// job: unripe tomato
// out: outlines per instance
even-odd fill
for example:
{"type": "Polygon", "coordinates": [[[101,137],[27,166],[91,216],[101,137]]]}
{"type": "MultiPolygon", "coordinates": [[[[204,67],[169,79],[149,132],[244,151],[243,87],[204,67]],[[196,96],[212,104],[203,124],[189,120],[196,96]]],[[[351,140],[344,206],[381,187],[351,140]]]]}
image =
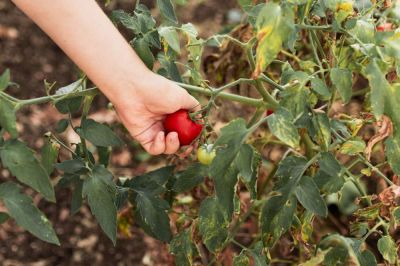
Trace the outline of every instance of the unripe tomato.
{"type": "Polygon", "coordinates": [[[213,150],[213,145],[211,144],[206,144],[198,148],[197,153],[197,157],[200,163],[206,165],[210,165],[215,157],[216,156],[216,152],[214,148],[213,150]]]}
{"type": "Polygon", "coordinates": [[[174,113],[167,115],[163,123],[166,133],[173,132],[177,132],[180,143],[182,146],[191,144],[199,135],[202,131],[203,125],[197,123],[192,120],[189,115],[189,111],[181,109],[174,113]]]}
{"type": "Polygon", "coordinates": [[[393,30],[392,29],[393,24],[391,23],[384,23],[378,26],[377,27],[377,31],[382,32],[389,31],[393,30]]]}
{"type": "Polygon", "coordinates": [[[266,116],[268,116],[274,113],[274,111],[270,109],[267,109],[266,114],[266,116]]]}
{"type": "Polygon", "coordinates": [[[341,2],[343,3],[339,3],[337,6],[337,9],[340,10],[342,10],[348,12],[352,12],[353,10],[353,3],[351,2],[341,2]]]}

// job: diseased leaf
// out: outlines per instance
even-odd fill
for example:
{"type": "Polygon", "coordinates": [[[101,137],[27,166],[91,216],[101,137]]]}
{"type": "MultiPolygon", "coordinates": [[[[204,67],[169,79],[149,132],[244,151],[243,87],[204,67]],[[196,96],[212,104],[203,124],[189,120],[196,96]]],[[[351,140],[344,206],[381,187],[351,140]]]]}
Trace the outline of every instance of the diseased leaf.
{"type": "Polygon", "coordinates": [[[143,229],[150,235],[162,241],[167,242],[171,242],[172,235],[169,222],[169,218],[166,212],[170,207],[168,203],[164,200],[154,196],[141,192],[139,192],[135,198],[136,205],[137,209],[135,212],[136,218],[143,229]]]}
{"type": "Polygon", "coordinates": [[[159,29],[158,27],[158,32],[161,37],[164,38],[168,45],[175,51],[179,54],[180,52],[180,47],[179,36],[175,28],[173,27],[160,27],[159,29]]]}
{"type": "Polygon", "coordinates": [[[60,245],[59,241],[52,226],[50,222],[47,218],[37,207],[33,205],[33,202],[31,198],[21,193],[19,187],[15,183],[11,182],[8,182],[0,184],[0,199],[4,204],[8,211],[8,213],[16,222],[20,226],[27,230],[35,236],[42,240],[53,244],[60,245]]]}
{"type": "Polygon", "coordinates": [[[0,150],[0,156],[3,166],[9,169],[12,174],[21,182],[31,187],[43,195],[46,199],[50,201],[55,202],[55,198],[54,189],[51,183],[49,175],[42,165],[38,161],[35,157],[33,151],[30,149],[23,143],[17,140],[10,140],[5,142],[4,146],[0,150]]]}
{"type": "Polygon", "coordinates": [[[282,141],[292,147],[295,148],[299,146],[300,138],[297,128],[294,125],[294,119],[289,111],[280,107],[278,110],[268,117],[267,121],[272,134],[274,135],[282,141]]]}
{"type": "Polygon", "coordinates": [[[294,28],[293,23],[293,15],[291,9],[283,9],[279,4],[272,2],[267,2],[262,8],[257,17],[256,25],[258,45],[256,52],[256,64],[253,76],[258,77],[275,58],[282,48],[282,44],[288,37],[294,28]]]}
{"type": "Polygon", "coordinates": [[[181,266],[192,266],[193,264],[193,259],[197,254],[198,252],[193,240],[192,240],[190,228],[183,231],[177,235],[173,238],[170,244],[170,252],[174,254],[175,256],[175,264],[181,266]]]}
{"type": "Polygon", "coordinates": [[[233,266],[250,266],[250,260],[246,254],[242,252],[239,255],[234,257],[233,260],[233,266]]]}
{"type": "Polygon", "coordinates": [[[366,147],[366,145],[364,141],[359,137],[355,137],[348,140],[344,143],[342,145],[340,148],[340,152],[344,154],[351,155],[355,155],[359,153],[363,153],[366,147]]]}
{"type": "Polygon", "coordinates": [[[352,94],[352,72],[348,69],[331,68],[330,77],[334,86],[339,93],[342,99],[345,104],[349,102],[351,98],[352,94]]]}
{"type": "Polygon", "coordinates": [[[228,230],[229,222],[226,218],[225,212],[219,204],[218,200],[215,198],[208,198],[203,200],[199,211],[199,231],[203,241],[209,251],[213,252],[217,252],[222,246],[226,239],[228,235],[228,230]]]}
{"type": "Polygon", "coordinates": [[[257,194],[257,181],[259,169],[261,162],[261,155],[251,146],[247,144],[243,144],[241,148],[239,153],[235,161],[235,165],[238,170],[240,175],[245,183],[247,188],[250,192],[251,198],[256,200],[257,194]]]}
{"type": "Polygon", "coordinates": [[[396,244],[392,238],[388,235],[384,236],[379,239],[377,244],[379,252],[380,252],[384,259],[390,263],[390,264],[394,264],[396,262],[397,254],[397,248],[396,244]]]}

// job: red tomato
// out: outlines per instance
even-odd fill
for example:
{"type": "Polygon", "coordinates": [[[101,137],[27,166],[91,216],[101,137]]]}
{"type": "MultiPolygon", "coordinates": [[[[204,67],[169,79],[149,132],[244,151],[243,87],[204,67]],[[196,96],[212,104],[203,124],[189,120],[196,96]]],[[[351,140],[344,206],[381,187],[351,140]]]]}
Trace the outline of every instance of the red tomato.
{"type": "Polygon", "coordinates": [[[382,32],[389,31],[393,30],[392,29],[393,24],[391,23],[384,23],[378,26],[377,27],[377,31],[382,32]]]}
{"type": "Polygon", "coordinates": [[[163,124],[165,129],[167,133],[172,132],[177,132],[179,140],[181,145],[188,145],[192,143],[194,139],[196,139],[202,131],[203,125],[197,123],[192,120],[191,119],[187,110],[182,110],[182,109],[174,113],[167,115],[166,119],[165,119],[163,124]]]}
{"type": "Polygon", "coordinates": [[[267,109],[266,114],[266,116],[268,116],[274,113],[274,111],[270,109],[267,109]]]}

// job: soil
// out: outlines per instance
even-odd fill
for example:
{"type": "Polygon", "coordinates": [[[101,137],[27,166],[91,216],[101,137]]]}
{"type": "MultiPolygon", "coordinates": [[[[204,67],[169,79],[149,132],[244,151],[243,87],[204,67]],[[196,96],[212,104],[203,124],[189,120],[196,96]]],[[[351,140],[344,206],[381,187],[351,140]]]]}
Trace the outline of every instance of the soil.
{"type": "MultiPolygon", "coordinates": [[[[87,208],[83,207],[78,214],[71,216],[69,209],[71,194],[69,188],[57,189],[57,204],[50,204],[38,198],[36,194],[28,189],[27,193],[33,196],[35,202],[48,217],[52,221],[61,243],[60,247],[42,242],[20,228],[13,222],[7,222],[0,226],[0,265],[6,266],[33,265],[45,266],[50,265],[174,265],[172,256],[168,254],[167,246],[147,236],[138,228],[133,227],[131,231],[132,237],[128,239],[120,235],[115,248],[102,232],[87,208]]],[[[44,95],[44,80],[51,82],[57,82],[57,86],[63,86],[75,81],[78,75],[78,70],[62,51],[28,18],[9,1],[0,1],[0,73],[7,68],[11,70],[12,80],[20,86],[11,88],[7,91],[17,98],[32,98],[44,95]]],[[[220,25],[226,21],[226,13],[235,6],[235,0],[215,1],[209,1],[191,0],[187,6],[178,8],[177,12],[183,22],[191,22],[197,26],[202,36],[207,36],[222,29],[220,25]]],[[[54,110],[52,106],[43,105],[22,110],[18,115],[18,128],[22,134],[21,138],[29,143],[31,147],[36,149],[41,146],[43,133],[54,129],[56,121],[61,117],[54,110]]],[[[136,144],[131,144],[128,150],[117,151],[113,163],[127,174],[133,175],[147,170],[163,163],[163,158],[149,158],[136,144]]],[[[106,109],[107,102],[105,98],[100,97],[93,108],[93,114],[106,120],[115,121],[115,115],[106,109]]],[[[111,3],[105,10],[119,9],[132,10],[136,1],[118,0],[111,3]]],[[[0,182],[10,179],[9,173],[4,169],[0,169],[0,182]]],[[[151,8],[155,6],[155,0],[141,1],[151,8]]],[[[152,13],[157,14],[157,10],[152,9],[152,13]]]]}

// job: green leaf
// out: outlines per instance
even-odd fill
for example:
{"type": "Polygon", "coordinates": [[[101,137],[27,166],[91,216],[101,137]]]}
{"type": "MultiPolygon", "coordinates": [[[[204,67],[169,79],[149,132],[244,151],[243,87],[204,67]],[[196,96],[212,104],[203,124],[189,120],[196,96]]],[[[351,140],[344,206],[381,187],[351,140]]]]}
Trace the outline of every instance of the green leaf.
{"type": "Polygon", "coordinates": [[[9,69],[6,69],[0,76],[0,91],[4,91],[8,86],[10,82],[10,73],[9,69]]]}
{"type": "Polygon", "coordinates": [[[71,113],[72,114],[78,112],[81,106],[83,99],[83,97],[73,97],[75,98],[70,98],[58,101],[55,104],[55,106],[60,113],[65,114],[71,113]]]}
{"type": "Polygon", "coordinates": [[[73,215],[77,213],[80,209],[82,205],[83,201],[82,193],[83,187],[83,182],[82,180],[78,180],[74,185],[74,188],[72,196],[71,205],[70,210],[71,208],[71,214],[73,215]]]}
{"type": "Polygon", "coordinates": [[[140,33],[141,31],[141,29],[138,20],[134,17],[122,10],[114,10],[113,12],[112,10],[111,17],[112,21],[121,23],[123,26],[131,30],[136,34],[140,33]]]}
{"type": "Polygon", "coordinates": [[[272,134],[291,147],[295,148],[299,146],[300,138],[297,128],[294,125],[294,119],[291,113],[285,109],[280,108],[268,117],[267,121],[272,134]]]}
{"type": "Polygon", "coordinates": [[[235,159],[240,150],[242,145],[246,139],[249,132],[246,126],[245,120],[240,118],[233,121],[223,128],[221,130],[221,134],[214,144],[217,150],[217,154],[215,158],[210,166],[210,172],[211,176],[215,179],[222,178],[235,159]]]}
{"type": "Polygon", "coordinates": [[[235,161],[235,165],[238,170],[240,175],[245,183],[247,188],[250,192],[251,198],[256,200],[257,194],[257,179],[261,162],[261,155],[251,146],[247,144],[243,144],[241,148],[239,153],[235,161]]]}
{"type": "Polygon", "coordinates": [[[17,138],[18,134],[16,127],[16,117],[14,108],[12,104],[0,97],[0,127],[2,127],[8,132],[9,132],[12,138],[17,138]]]}
{"type": "Polygon", "coordinates": [[[54,170],[54,166],[57,161],[59,152],[59,145],[52,142],[50,138],[45,138],[45,143],[41,150],[41,163],[45,170],[47,171],[48,175],[51,175],[54,170]]]}
{"type": "Polygon", "coordinates": [[[140,58],[151,71],[152,71],[155,60],[154,56],[150,48],[149,49],[149,45],[144,38],[140,38],[142,39],[135,39],[132,44],[133,47],[136,52],[140,58]]]}
{"type": "Polygon", "coordinates": [[[348,69],[331,68],[330,77],[334,86],[339,93],[342,99],[345,104],[349,102],[351,98],[352,94],[352,72],[348,69]]]}
{"type": "Polygon", "coordinates": [[[164,200],[146,193],[140,192],[136,195],[135,201],[137,209],[135,213],[139,223],[144,230],[150,235],[162,241],[167,242],[171,242],[172,235],[169,222],[169,218],[166,212],[170,207],[168,203],[164,200]]]}
{"type": "Polygon", "coordinates": [[[216,198],[206,198],[202,203],[200,207],[199,214],[199,231],[202,237],[203,241],[209,251],[213,252],[217,252],[221,248],[225,241],[228,235],[228,230],[229,222],[226,218],[225,212],[220,205],[216,198]]]}
{"type": "Polygon", "coordinates": [[[165,39],[165,40],[171,48],[179,54],[180,54],[180,45],[179,36],[175,28],[173,27],[160,27],[159,29],[158,27],[158,32],[161,37],[165,39]]]}
{"type": "Polygon", "coordinates": [[[387,235],[385,236],[384,236],[379,239],[377,244],[379,252],[380,252],[384,259],[390,263],[391,264],[395,264],[397,256],[397,248],[396,244],[392,238],[388,235],[387,235]]]}
{"type": "Polygon", "coordinates": [[[266,69],[266,68],[275,58],[282,48],[283,41],[286,40],[293,28],[293,14],[286,9],[282,9],[279,4],[272,2],[268,2],[261,10],[257,17],[256,25],[258,44],[256,52],[256,68],[254,74],[257,76],[266,69]]]}
{"type": "Polygon", "coordinates": [[[343,247],[335,247],[328,251],[328,252],[325,256],[325,258],[322,264],[328,266],[347,265],[349,256],[349,253],[347,249],[343,247]]]}
{"type": "Polygon", "coordinates": [[[384,113],[386,97],[386,93],[390,90],[390,85],[381,71],[376,61],[374,60],[369,63],[365,70],[366,76],[369,81],[371,89],[370,100],[372,109],[376,117],[380,117],[384,113]]]}
{"type": "Polygon", "coordinates": [[[208,171],[208,167],[203,165],[199,163],[195,163],[195,164],[190,165],[187,169],[176,174],[177,179],[174,184],[172,189],[176,192],[179,193],[189,191],[199,184],[203,182],[205,177],[206,176],[207,176],[208,171]]]}
{"type": "Polygon", "coordinates": [[[372,252],[368,250],[364,250],[363,253],[362,251],[358,257],[358,261],[359,260],[361,266],[376,266],[377,264],[377,262],[375,256],[372,252]]]}
{"type": "Polygon", "coordinates": [[[119,146],[124,145],[122,141],[109,127],[103,124],[98,123],[91,119],[87,119],[82,122],[80,135],[89,141],[96,146],[104,147],[113,146],[119,146]]]}
{"type": "Polygon", "coordinates": [[[395,173],[396,175],[400,175],[400,139],[398,138],[389,137],[385,142],[385,153],[387,157],[389,163],[392,169],[395,173]]]}
{"type": "Polygon", "coordinates": [[[73,174],[77,174],[81,173],[82,174],[88,171],[87,170],[85,163],[80,159],[70,159],[72,160],[67,160],[62,162],[55,165],[57,169],[64,172],[64,173],[73,174]]]}
{"type": "Polygon", "coordinates": [[[238,0],[240,6],[245,12],[249,12],[253,7],[254,5],[252,0],[238,0]]]}
{"type": "Polygon", "coordinates": [[[41,211],[34,206],[31,198],[21,193],[19,187],[15,183],[9,182],[4,183],[0,184],[0,199],[2,200],[8,211],[8,213],[16,222],[20,226],[27,230],[35,236],[42,240],[53,244],[60,245],[59,241],[52,226],[50,222],[41,211]]]}
{"type": "Polygon", "coordinates": [[[198,252],[193,240],[191,236],[191,232],[190,228],[189,228],[176,235],[172,240],[170,244],[170,252],[174,254],[175,256],[175,264],[179,266],[192,266],[193,264],[193,259],[197,254],[198,252]]]}
{"type": "Polygon", "coordinates": [[[5,142],[4,146],[0,150],[0,157],[2,161],[3,166],[9,169],[12,174],[21,182],[31,187],[43,195],[46,199],[50,201],[55,202],[55,198],[54,189],[51,183],[49,175],[47,172],[34,156],[34,152],[30,149],[23,143],[17,140],[10,140],[5,142]]]}
{"type": "Polygon", "coordinates": [[[340,164],[332,154],[328,152],[322,153],[318,163],[319,163],[319,170],[314,179],[315,182],[320,189],[329,193],[334,193],[340,190],[344,184],[345,181],[342,174],[342,167],[340,164]]]}
{"type": "Polygon", "coordinates": [[[69,125],[69,121],[66,119],[62,119],[60,120],[59,120],[57,124],[55,129],[58,134],[60,134],[64,132],[67,128],[69,125]]]}
{"type": "Polygon", "coordinates": [[[171,0],[157,0],[157,5],[161,13],[166,20],[175,24],[177,23],[177,18],[175,13],[174,8],[171,2],[171,0]]]}
{"type": "Polygon", "coordinates": [[[340,148],[340,152],[344,154],[351,155],[355,155],[359,153],[363,153],[366,147],[365,142],[359,137],[354,137],[348,140],[344,143],[342,145],[340,148]]]}
{"type": "Polygon", "coordinates": [[[326,204],[324,200],[321,196],[318,188],[312,178],[307,176],[303,176],[300,181],[295,191],[296,196],[299,202],[308,210],[320,216],[325,217],[327,216],[328,212],[326,204]]]}
{"type": "Polygon", "coordinates": [[[255,244],[253,249],[250,250],[250,252],[253,258],[254,262],[254,266],[267,266],[267,259],[263,251],[263,243],[260,241],[255,244]]]}
{"type": "Polygon", "coordinates": [[[96,218],[100,225],[102,229],[115,245],[116,241],[117,225],[116,221],[117,219],[117,210],[115,204],[116,190],[115,185],[112,181],[113,178],[111,173],[106,169],[102,166],[95,166],[90,176],[85,179],[83,185],[82,193],[83,197],[86,197],[92,213],[96,218]]]}
{"type": "Polygon", "coordinates": [[[233,266],[250,266],[250,260],[246,254],[245,255],[242,251],[239,255],[234,257],[233,260],[233,266]]]}
{"type": "Polygon", "coordinates": [[[365,44],[370,43],[374,43],[375,41],[375,28],[374,24],[362,19],[358,19],[360,20],[356,20],[356,23],[354,27],[350,31],[352,34],[356,36],[359,40],[365,44]]]}
{"type": "Polygon", "coordinates": [[[329,89],[323,80],[317,77],[313,77],[311,80],[311,86],[312,90],[316,92],[323,100],[327,100],[331,97],[331,93],[329,89]]]}
{"type": "Polygon", "coordinates": [[[5,223],[10,217],[7,213],[3,212],[0,212],[0,224],[5,223]]]}
{"type": "Polygon", "coordinates": [[[166,166],[145,174],[141,176],[136,177],[125,182],[125,186],[129,187],[138,193],[144,193],[153,196],[159,195],[165,191],[165,185],[167,181],[173,178],[173,174],[174,166],[166,166]]]}
{"type": "Polygon", "coordinates": [[[354,184],[354,183],[350,181],[346,181],[343,186],[339,193],[340,196],[338,205],[339,209],[343,214],[348,215],[352,214],[359,206],[355,204],[355,200],[360,196],[360,194],[357,188],[354,184]]]}

